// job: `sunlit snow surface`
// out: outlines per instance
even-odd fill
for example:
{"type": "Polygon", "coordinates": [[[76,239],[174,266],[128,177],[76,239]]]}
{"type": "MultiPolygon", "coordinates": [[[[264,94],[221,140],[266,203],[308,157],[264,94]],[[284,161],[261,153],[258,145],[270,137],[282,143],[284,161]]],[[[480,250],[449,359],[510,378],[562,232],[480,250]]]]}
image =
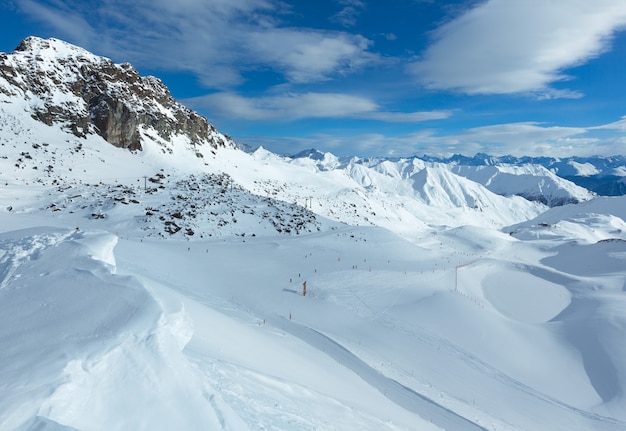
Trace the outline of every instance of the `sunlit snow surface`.
{"type": "Polygon", "coordinates": [[[519,198],[504,198],[439,166],[417,166],[406,176],[391,162],[372,170],[360,163],[333,170],[283,159],[262,151],[250,155],[231,149],[198,158],[181,138],[166,155],[157,142],[136,154],[114,148],[95,136],[79,141],[56,128],[40,125],[16,108],[2,116],[0,190],[0,430],[437,430],[626,430],[626,209],[626,198],[602,198],[550,210],[519,198]]]}

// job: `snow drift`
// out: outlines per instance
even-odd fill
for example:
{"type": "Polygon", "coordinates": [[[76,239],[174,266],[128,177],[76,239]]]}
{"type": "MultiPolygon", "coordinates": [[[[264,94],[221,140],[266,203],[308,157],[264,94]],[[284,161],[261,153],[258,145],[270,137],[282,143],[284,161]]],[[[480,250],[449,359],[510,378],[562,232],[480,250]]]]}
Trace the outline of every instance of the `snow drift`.
{"type": "MultiPolygon", "coordinates": [[[[623,341],[626,328],[626,219],[624,198],[583,197],[586,202],[552,208],[514,195],[525,186],[550,192],[550,196],[573,196],[581,190],[565,187],[542,169],[489,167],[461,172],[438,161],[347,159],[310,152],[294,159],[259,149],[249,155],[230,145],[196,144],[187,132],[165,133],[149,121],[137,126],[142,150],[115,147],[89,123],[78,129],[70,117],[60,120],[64,102],[86,115],[90,104],[72,92],[73,83],[84,84],[76,64],[135,77],[130,66],[116,65],[63,42],[32,40],[17,53],[2,56],[4,78],[0,79],[0,343],[0,428],[17,430],[324,429],[351,430],[626,430],[626,352],[623,341]],[[37,93],[28,85],[46,83],[37,93]],[[6,70],[20,71],[7,80],[6,70]]],[[[133,101],[126,82],[102,78],[120,93],[129,110],[175,121],[179,107],[156,97],[133,101]]],[[[216,142],[229,143],[227,137],[209,129],[216,142]]],[[[136,77],[139,88],[156,82],[136,77]]]]}

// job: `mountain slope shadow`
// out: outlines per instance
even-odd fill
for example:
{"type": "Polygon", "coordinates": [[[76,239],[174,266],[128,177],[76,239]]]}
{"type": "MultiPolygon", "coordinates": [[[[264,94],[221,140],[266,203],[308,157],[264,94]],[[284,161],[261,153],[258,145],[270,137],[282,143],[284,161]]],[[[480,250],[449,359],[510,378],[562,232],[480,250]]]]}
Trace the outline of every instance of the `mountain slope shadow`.
{"type": "Polygon", "coordinates": [[[573,298],[572,303],[551,321],[554,322],[561,322],[563,326],[563,334],[566,340],[580,352],[584,367],[591,384],[605,404],[621,393],[617,371],[610,357],[601,341],[601,335],[596,327],[598,302],[573,298]]]}

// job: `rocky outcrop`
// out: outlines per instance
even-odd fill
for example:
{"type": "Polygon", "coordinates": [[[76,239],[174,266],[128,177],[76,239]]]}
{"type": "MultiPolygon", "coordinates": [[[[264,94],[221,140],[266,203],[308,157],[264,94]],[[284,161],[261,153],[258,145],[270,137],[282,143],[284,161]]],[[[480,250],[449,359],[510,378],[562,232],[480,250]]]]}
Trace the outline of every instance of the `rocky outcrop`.
{"type": "Polygon", "coordinates": [[[141,76],[131,64],[116,64],[107,58],[96,56],[83,49],[56,39],[44,39],[29,37],[20,43],[12,54],[0,54],[0,94],[13,97],[20,95],[31,101],[32,117],[49,125],[59,123],[78,137],[95,132],[113,145],[131,150],[142,150],[141,128],[153,129],[161,139],[169,142],[174,135],[184,135],[194,145],[209,145],[215,148],[236,145],[227,137],[220,134],[200,115],[178,103],[160,79],[150,76],[141,76]]]}

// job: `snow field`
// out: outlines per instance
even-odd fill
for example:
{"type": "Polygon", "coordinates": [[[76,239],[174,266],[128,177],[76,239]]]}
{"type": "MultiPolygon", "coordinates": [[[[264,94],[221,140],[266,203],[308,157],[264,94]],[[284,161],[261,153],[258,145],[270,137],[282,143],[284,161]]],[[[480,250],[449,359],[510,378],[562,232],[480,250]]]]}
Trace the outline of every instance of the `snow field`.
{"type": "Polygon", "coordinates": [[[280,158],[260,150],[251,155],[230,148],[196,158],[185,139],[170,143],[147,139],[142,153],[134,154],[112,147],[93,134],[83,141],[32,120],[23,107],[9,111],[3,105],[0,168],[0,427],[10,429],[251,429],[358,429],[621,430],[626,428],[624,347],[625,233],[624,198],[599,198],[582,204],[551,209],[516,198],[498,196],[439,167],[386,163],[374,166],[355,164],[343,170],[335,159],[321,164],[280,158]],[[200,182],[201,175],[217,175],[228,174],[225,192],[200,182]],[[299,234],[294,232],[304,205],[316,216],[299,234]],[[194,235],[164,232],[167,221],[193,228],[194,235]],[[307,297],[301,296],[303,281],[307,282],[307,297]],[[158,184],[147,180],[161,174],[158,184]]]}
{"type": "MultiPolygon", "coordinates": [[[[359,350],[361,359],[383,352],[390,369],[410,370],[421,377],[413,380],[413,385],[443,388],[450,385],[450,391],[442,392],[452,405],[461,392],[466,404],[480,402],[482,396],[456,387],[460,381],[467,382],[474,373],[477,383],[463,388],[485,387],[487,411],[511,409],[506,405],[493,406],[492,394],[502,391],[503,399],[509,400],[519,397],[526,403],[547,403],[546,416],[559,417],[552,409],[564,416],[562,423],[576,423],[579,418],[575,408],[563,408],[567,404],[588,408],[600,401],[586,377],[584,366],[562,338],[556,337],[547,322],[545,329],[534,323],[513,319],[494,306],[489,299],[501,307],[503,302],[511,305],[519,296],[514,284],[502,292],[482,294],[483,308],[452,290],[453,268],[436,270],[435,262],[419,259],[427,253],[417,248],[416,262],[397,260],[407,250],[395,243],[389,250],[400,251],[389,259],[371,252],[370,248],[346,235],[344,244],[353,244],[347,249],[337,249],[337,242],[332,241],[333,247],[318,247],[333,234],[319,234],[306,238],[313,243],[297,254],[292,247],[295,241],[246,243],[247,254],[234,242],[225,241],[205,252],[205,260],[211,261],[206,280],[208,285],[195,287],[192,280],[183,289],[186,295],[203,297],[202,291],[221,291],[220,295],[234,310],[245,310],[254,316],[254,322],[274,323],[275,316],[284,324],[290,315],[297,322],[322,333],[343,345],[359,350]],[[240,270],[240,262],[256,261],[254,273],[240,270]],[[307,298],[298,296],[304,279],[308,286],[307,298]],[[467,370],[467,366],[472,363],[483,371],[467,370]],[[360,267],[366,260],[373,269],[360,267]],[[490,366],[478,357],[489,357],[490,366]],[[563,373],[565,365],[571,372],[563,373]],[[491,380],[485,384],[485,375],[491,380]]],[[[550,314],[558,313],[558,307],[566,307],[568,296],[550,279],[523,275],[547,288],[540,294],[552,299],[550,314]]],[[[191,273],[189,265],[196,267],[195,274],[202,266],[201,262],[190,263],[184,255],[194,252],[185,249],[183,244],[178,254],[174,252],[166,261],[174,262],[166,277],[177,280],[185,279],[181,271],[175,272],[174,267],[186,268],[183,272],[191,273]]],[[[505,262],[492,267],[494,274],[519,275],[505,262]]],[[[484,271],[485,291],[493,289],[492,270],[484,271]]],[[[526,310],[525,321],[536,316],[535,311],[526,310]]],[[[522,415],[517,420],[522,424],[526,419],[522,415]]],[[[379,362],[368,362],[373,368],[379,362]]]]}
{"type": "MultiPolygon", "coordinates": [[[[344,227],[302,236],[215,239],[199,241],[163,241],[137,235],[134,225],[116,235],[71,227],[83,220],[87,229],[98,224],[71,213],[51,218],[28,209],[20,214],[5,212],[6,226],[15,230],[3,233],[2,263],[4,306],[21,310],[3,315],[15,324],[29,318],[23,333],[6,324],[2,342],[17,346],[2,358],[8,380],[5,405],[13,406],[0,422],[25,429],[36,423],[59,423],[79,429],[93,429],[95,416],[115,429],[131,423],[136,429],[184,424],[189,411],[207,411],[188,426],[205,425],[225,429],[423,429],[445,427],[462,417],[487,429],[522,429],[549,422],[551,429],[621,429],[610,417],[620,418],[624,372],[620,364],[623,327],[623,242],[611,241],[589,244],[562,243],[548,237],[537,246],[485,228],[465,227],[423,236],[417,245],[377,228],[344,227]],[[59,361],[27,362],[17,370],[11,358],[38,357],[58,354],[59,361]],[[47,287],[24,307],[24,288],[35,289],[44,279],[47,287]],[[133,417],[133,412],[163,404],[162,415],[133,417]],[[104,295],[110,282],[127,292],[120,297],[104,295]],[[22,379],[27,370],[38,386],[26,392],[22,379]],[[68,227],[17,229],[46,221],[68,227]],[[575,263],[581,252],[593,270],[575,263]],[[304,280],[308,286],[307,297],[300,296],[304,280]],[[186,403],[173,403],[169,398],[176,395],[186,403]],[[111,419],[110,411],[128,412],[111,419]],[[119,315],[145,316],[119,320],[119,315]],[[73,348],[67,339],[82,340],[73,348]],[[45,312],[56,303],[55,314],[45,312]],[[83,291],[86,283],[96,290],[83,291]]],[[[99,224],[119,229],[123,212],[99,224]]]]}

